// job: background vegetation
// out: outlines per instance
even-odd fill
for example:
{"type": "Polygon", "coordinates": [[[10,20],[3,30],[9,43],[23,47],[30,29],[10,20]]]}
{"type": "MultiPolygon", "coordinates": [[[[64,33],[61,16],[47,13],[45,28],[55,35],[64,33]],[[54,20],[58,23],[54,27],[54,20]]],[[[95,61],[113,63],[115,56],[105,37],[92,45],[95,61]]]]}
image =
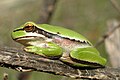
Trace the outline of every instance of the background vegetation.
{"type": "MultiPolygon", "coordinates": [[[[111,0],[58,0],[56,6],[55,11],[49,24],[61,26],[71,29],[84,35],[85,36],[94,44],[97,42],[101,35],[102,36],[107,30],[106,23],[108,20],[116,18],[119,19],[119,14],[113,6],[110,1],[111,0]]],[[[0,45],[4,45],[12,47],[22,48],[22,45],[19,44],[15,42],[11,39],[11,32],[16,28],[28,21],[41,22],[39,21],[43,10],[43,1],[45,0],[0,0],[0,45]]],[[[35,80],[33,79],[40,80],[74,80],[69,78],[68,78],[50,74],[37,72],[32,72],[30,76],[29,80],[35,80]]],[[[0,68],[0,80],[2,80],[4,72],[5,74],[6,72],[9,76],[9,80],[17,80],[17,76],[19,72],[15,71],[10,69],[0,68]]],[[[98,48],[102,56],[107,58],[107,54],[104,47],[104,44],[103,44],[98,47],[98,48]]],[[[118,0],[117,1],[119,5],[120,3],[120,1],[118,0]]]]}

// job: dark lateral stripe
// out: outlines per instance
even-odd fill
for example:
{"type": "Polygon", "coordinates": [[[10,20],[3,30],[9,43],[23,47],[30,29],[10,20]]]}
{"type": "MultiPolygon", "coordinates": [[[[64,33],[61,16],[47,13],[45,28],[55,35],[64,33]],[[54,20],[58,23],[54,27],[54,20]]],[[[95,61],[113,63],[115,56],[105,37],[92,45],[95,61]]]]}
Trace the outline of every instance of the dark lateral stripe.
{"type": "Polygon", "coordinates": [[[36,27],[35,31],[36,29],[36,33],[38,31],[39,34],[42,34],[49,38],[53,38],[51,37],[56,36],[67,39],[74,41],[79,42],[83,44],[89,44],[90,46],[92,45],[88,42],[83,41],[83,42],[78,40],[72,39],[65,37],[64,37],[57,35],[61,33],[58,32],[55,34],[47,32],[44,30],[40,29],[36,27]]]}
{"type": "Polygon", "coordinates": [[[57,35],[55,34],[49,33],[43,30],[36,27],[35,30],[36,33],[41,34],[49,38],[52,38],[53,35],[57,35]]]}
{"type": "Polygon", "coordinates": [[[14,30],[13,32],[24,30],[25,29],[16,29],[18,30],[14,30]]]}
{"type": "Polygon", "coordinates": [[[80,60],[70,57],[71,59],[72,60],[78,63],[82,64],[89,65],[97,67],[105,67],[102,65],[97,63],[91,62],[80,60]]]}

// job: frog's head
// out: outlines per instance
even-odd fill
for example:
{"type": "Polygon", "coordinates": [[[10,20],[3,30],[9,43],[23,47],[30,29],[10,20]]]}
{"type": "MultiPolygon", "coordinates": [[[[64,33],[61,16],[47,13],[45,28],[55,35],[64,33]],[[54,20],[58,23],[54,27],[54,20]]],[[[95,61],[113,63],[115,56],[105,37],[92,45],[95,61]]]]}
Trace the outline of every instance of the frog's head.
{"type": "Polygon", "coordinates": [[[24,45],[28,45],[28,42],[32,41],[36,41],[38,38],[39,40],[42,39],[40,40],[44,39],[45,36],[39,33],[38,29],[36,24],[32,22],[26,22],[25,24],[16,29],[12,32],[12,36],[13,40],[14,40],[24,45]]]}

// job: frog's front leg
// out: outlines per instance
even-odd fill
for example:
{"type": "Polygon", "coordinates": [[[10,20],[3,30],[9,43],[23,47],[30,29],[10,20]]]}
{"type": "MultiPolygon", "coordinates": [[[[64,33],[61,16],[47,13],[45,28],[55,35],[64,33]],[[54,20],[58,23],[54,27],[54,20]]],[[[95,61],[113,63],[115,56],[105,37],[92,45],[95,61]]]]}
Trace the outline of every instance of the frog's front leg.
{"type": "MultiPolygon", "coordinates": [[[[61,57],[63,52],[62,48],[56,44],[51,42],[47,42],[46,44],[45,42],[43,46],[28,46],[23,49],[27,52],[29,52],[34,53],[44,57],[55,59],[61,57]]],[[[43,44],[43,43],[42,42],[42,44],[43,44]]]]}

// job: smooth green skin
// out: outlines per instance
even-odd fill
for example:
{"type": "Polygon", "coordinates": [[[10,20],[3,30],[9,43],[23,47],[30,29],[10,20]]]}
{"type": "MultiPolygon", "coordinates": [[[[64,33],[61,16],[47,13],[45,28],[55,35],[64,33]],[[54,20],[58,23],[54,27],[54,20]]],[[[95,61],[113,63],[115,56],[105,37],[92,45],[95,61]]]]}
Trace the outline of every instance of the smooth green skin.
{"type": "MultiPolygon", "coordinates": [[[[90,46],[79,48],[79,47],[70,51],[69,55],[71,56],[67,58],[64,58],[62,55],[64,51],[63,50],[60,46],[52,42],[45,43],[49,46],[47,48],[43,47],[39,47],[34,45],[35,46],[31,45],[27,45],[23,43],[22,44],[26,46],[25,51],[28,52],[32,52],[36,54],[38,54],[45,57],[56,57],[61,56],[60,60],[66,63],[68,63],[74,66],[81,67],[89,67],[93,68],[98,67],[104,67],[106,63],[106,59],[102,58],[96,48],[95,49],[92,45],[85,37],[78,33],[68,29],[62,27],[54,26],[46,24],[36,24],[32,22],[26,22],[25,24],[18,28],[13,31],[12,34],[12,38],[14,39],[22,37],[27,35],[28,32],[24,31],[25,30],[15,31],[15,30],[22,29],[24,28],[26,24],[32,24],[38,28],[53,34],[57,34],[58,32],[61,34],[58,34],[59,36],[64,37],[69,39],[73,39],[77,41],[85,41],[89,43],[90,45],[90,46]],[[77,62],[78,61],[86,62],[90,62],[88,63],[90,64],[82,63],[77,62]],[[76,59],[77,61],[73,61],[71,58],[76,59]],[[95,63],[100,65],[94,65],[91,63],[95,63]]],[[[26,41],[29,42],[34,42],[39,40],[29,40],[31,41],[26,41]]]]}
{"type": "MultiPolygon", "coordinates": [[[[53,34],[57,34],[59,32],[61,34],[58,34],[60,36],[71,39],[75,39],[77,41],[88,41],[90,45],[91,44],[92,45],[92,43],[89,42],[86,38],[80,34],[74,31],[61,27],[51,25],[45,24],[36,24],[32,22],[26,22],[25,24],[16,29],[15,30],[24,28],[26,24],[29,24],[30,23],[34,25],[40,29],[44,30],[45,31],[53,34]]],[[[17,32],[12,32],[12,37],[13,39],[24,36],[28,33],[24,31],[19,31],[17,32]]]]}
{"type": "MultiPolygon", "coordinates": [[[[96,63],[100,64],[104,66],[106,64],[106,60],[100,56],[100,55],[97,49],[92,47],[88,47],[84,48],[79,48],[72,51],[71,51],[70,55],[71,53],[71,57],[76,59],[79,60],[79,59],[83,61],[88,61],[92,63],[96,63]],[[77,54],[76,55],[76,53],[77,53],[77,54]]],[[[99,66],[95,65],[97,66],[91,65],[92,67],[101,67],[99,66]]],[[[87,65],[84,66],[88,66],[89,68],[90,65],[91,64],[87,65]]],[[[79,67],[79,64],[78,65],[79,67]]],[[[77,66],[77,65],[76,64],[76,66],[77,66]]]]}
{"type": "Polygon", "coordinates": [[[40,55],[44,57],[51,57],[49,58],[60,57],[61,56],[63,51],[62,48],[55,44],[50,42],[47,43],[49,48],[40,47],[34,46],[28,46],[24,49],[28,52],[32,52],[40,55]]]}

